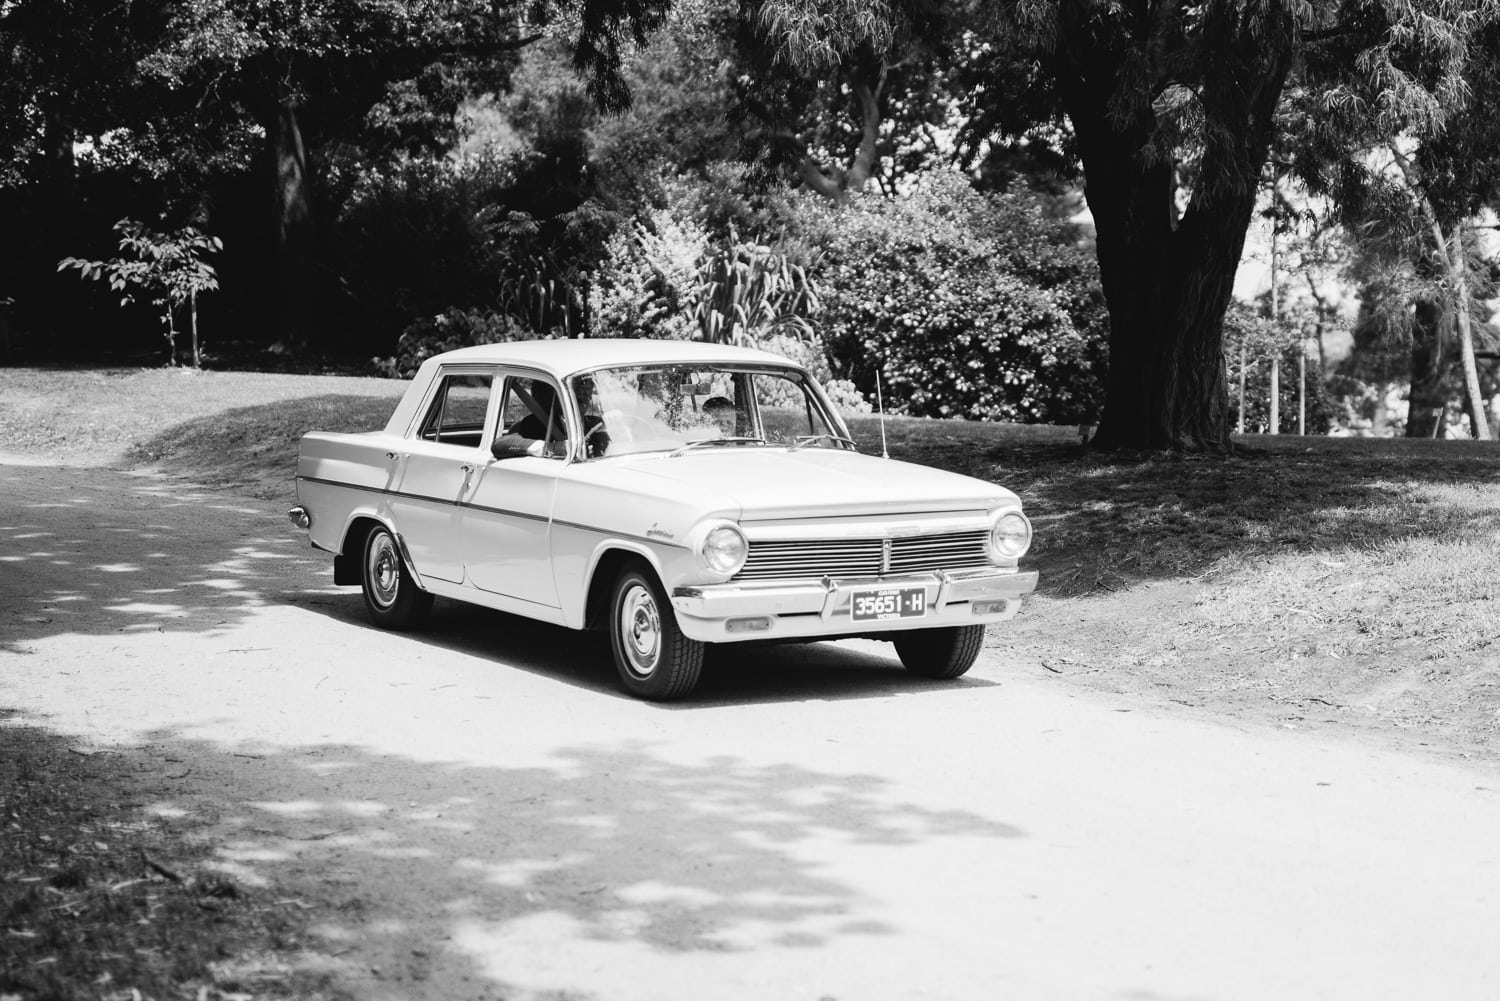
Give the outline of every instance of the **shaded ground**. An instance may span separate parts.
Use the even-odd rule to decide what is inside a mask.
[[[178,754],[163,758],[91,748],[21,721],[13,711],[0,710],[0,936],[0,997],[29,999],[89,997],[298,998],[331,997],[326,978],[310,966],[295,961],[302,952],[306,905],[232,879],[210,865],[216,844],[201,839],[202,821],[177,825],[147,808],[166,797],[192,772],[191,760]]]

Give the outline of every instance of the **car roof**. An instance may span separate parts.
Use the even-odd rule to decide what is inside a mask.
[[[580,371],[615,365],[634,365],[677,362],[696,364],[708,363],[773,365],[795,367],[796,363],[782,356],[759,350],[694,341],[610,338],[590,338],[501,342],[463,348],[435,356],[428,361],[440,364],[492,364],[524,366],[539,369],[559,379]]]

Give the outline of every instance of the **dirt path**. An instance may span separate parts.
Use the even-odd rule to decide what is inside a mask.
[[[1454,763],[1250,722],[1238,725],[1081,690],[1033,666],[1010,663],[998,643],[960,684],[909,680],[882,644],[855,643],[719,655],[697,699],[664,708],[617,695],[597,641],[507,617],[441,603],[431,633],[401,638],[366,627],[356,591],[332,588],[328,563],[285,523],[280,508],[116,472],[0,464],[0,704],[89,746],[132,749],[170,792],[148,807],[213,842],[217,865],[308,912],[315,940],[300,962],[328,970],[351,998],[660,1001],[715,999],[1041,999],[1492,998],[1500,995],[1500,959],[1493,948],[1500,897],[1500,781],[1495,765]]]

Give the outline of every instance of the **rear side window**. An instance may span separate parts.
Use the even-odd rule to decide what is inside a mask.
[[[453,374],[442,376],[438,389],[420,426],[419,436],[424,440],[466,448],[477,448],[482,440],[486,415],[494,381],[492,376],[485,374]]]

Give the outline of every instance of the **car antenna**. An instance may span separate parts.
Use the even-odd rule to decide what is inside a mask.
[[[885,414],[884,416],[881,386],[880,372],[877,367],[876,373],[877,409],[880,425],[882,448],[882,458],[889,458],[886,441]]]

